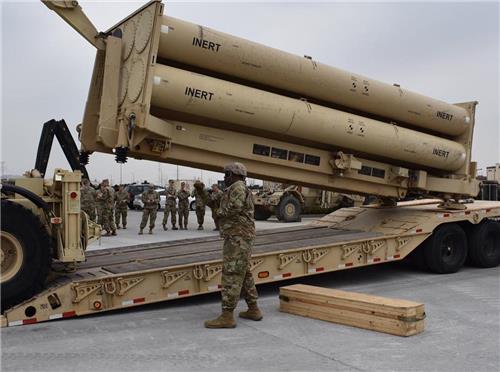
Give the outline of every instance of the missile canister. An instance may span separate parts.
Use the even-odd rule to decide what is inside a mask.
[[[320,63],[308,58],[301,57],[227,34],[163,15],[158,55],[161,58],[231,76],[294,93],[306,98],[314,98],[346,107],[426,130],[451,136],[458,136],[466,131],[471,121],[468,112],[463,108],[408,91],[397,86],[390,85]]]
[[[404,162],[447,171],[454,171],[463,166],[466,158],[465,148],[460,144],[449,140],[356,115],[261,90],[168,66],[157,64],[154,69],[154,79],[151,106],[212,119],[263,132],[270,132],[331,146],[333,151],[337,147]]]

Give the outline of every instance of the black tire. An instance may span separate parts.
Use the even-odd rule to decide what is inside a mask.
[[[278,221],[283,222],[284,217],[281,215],[279,205],[278,208],[275,209],[275,215],[278,220]]]
[[[459,226],[455,224],[446,224],[438,227],[426,241],[423,246],[424,250],[425,262],[432,272],[441,274],[445,274],[457,272],[463,265],[467,257],[467,238],[463,229]]]
[[[281,200],[278,206],[276,214],[279,220],[283,222],[297,222],[301,221],[301,217],[302,209],[301,203],[295,197],[291,195],[285,195]]]
[[[1,297],[2,312],[9,307],[29,298],[38,293],[44,288],[47,276],[51,266],[51,240],[40,220],[33,212],[17,203],[6,200],[1,200],[1,226],[2,254],[12,256],[12,251],[16,246],[21,251],[22,257],[19,261],[19,268],[11,270],[2,262]],[[6,274],[10,278],[5,278]]]
[[[254,216],[255,220],[260,221],[264,221],[269,219],[271,215],[272,214],[270,210],[261,206],[257,206],[255,207]]]
[[[478,267],[486,268],[497,267],[500,263],[500,223],[494,221],[486,220],[478,225],[474,226],[470,235],[469,246],[469,259],[471,264]]]
[[[189,208],[191,211],[195,211],[196,209],[196,202],[194,201],[192,201],[189,206]]]

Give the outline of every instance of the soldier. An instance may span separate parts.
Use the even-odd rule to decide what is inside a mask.
[[[124,186],[120,185],[117,192],[115,194],[115,222],[118,230],[120,227],[120,221],[121,221],[124,229],[126,229],[128,208],[129,195],[127,191],[125,191]]]
[[[96,191],[90,184],[89,179],[82,179],[81,196],[81,208],[89,217],[92,221],[96,222]]]
[[[195,197],[196,213],[198,225],[198,230],[203,230],[203,226],[205,213],[205,209],[208,199],[208,193],[205,189],[204,184],[199,180],[194,183],[194,189],[191,196]]]
[[[142,193],[142,201],[144,205],[142,220],[141,221],[139,235],[143,235],[143,230],[147,223],[149,217],[149,234],[153,234],[153,227],[154,229],[157,214],[158,204],[160,200],[159,194],[154,190],[152,185],[148,185],[147,190]]]
[[[181,181],[181,189],[177,192],[178,204],[179,225],[181,229],[187,230],[189,211],[189,199],[190,193],[186,189],[186,183]]]
[[[114,221],[112,221],[112,211],[113,195],[110,189],[109,184],[107,180],[103,180],[100,185],[98,190],[96,194],[97,210],[98,214],[98,223],[103,226],[103,229],[107,232],[106,236],[112,235],[116,235],[116,228],[114,228]]]
[[[212,217],[214,221],[215,225],[215,227],[214,231],[219,231],[220,227],[219,226],[219,218],[217,215],[223,193],[219,188],[217,184],[213,184],[212,187],[212,192],[210,195],[210,206],[212,213]]]
[[[227,187],[222,197],[220,207],[217,214],[220,219],[220,234],[224,238],[223,251],[222,290],[222,313],[218,318],[205,322],[205,328],[234,328],[236,324],[233,314],[241,294],[245,299],[249,310],[239,313],[239,317],[258,321],[262,319],[262,314],[257,305],[257,292],[250,268],[251,252],[255,238],[254,209],[251,191],[245,186],[246,168],[242,163],[232,163],[224,167],[225,176],[224,180]]]
[[[116,226],[114,217],[115,197],[115,188],[111,186],[108,179],[104,179],[103,182],[106,186],[109,191],[110,199],[109,197],[108,202],[106,206],[107,211],[106,211],[109,217],[109,224],[112,231],[112,235],[116,236]]]
[[[172,230],[179,230],[176,226],[176,219],[177,215],[176,200],[177,192],[175,188],[175,180],[169,180],[169,185],[166,189],[166,200],[163,220],[162,224],[165,231],[167,230],[167,225],[169,213],[171,213]]]

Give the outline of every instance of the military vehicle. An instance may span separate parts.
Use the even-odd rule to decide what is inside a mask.
[[[266,188],[266,181],[262,190],[254,191],[253,196],[254,205],[255,209],[254,216],[256,220],[267,220],[274,214],[280,222],[296,222],[300,221],[303,214],[325,214],[341,208],[354,206],[356,201],[358,205],[362,204],[363,198],[353,195],[344,194],[294,185],[289,185],[272,183]]]
[[[475,163],[470,160],[477,102],[449,104],[404,89],[322,64],[309,57],[300,57],[164,15],[161,1],[151,1],[108,30],[99,33],[75,1],[43,1],[97,49],[83,121],[79,126],[80,162],[85,164],[93,152],[113,153],[119,163],[132,157],[219,171],[227,163],[237,160],[246,164],[250,177],[334,191],[377,196],[379,204],[341,209],[308,226],[281,229],[258,233],[251,265],[257,284],[401,260],[410,255],[436,273],[451,273],[460,269],[467,258],[479,267],[497,266],[500,259],[500,202],[468,200],[479,193]],[[5,327],[89,314],[218,291],[222,268],[220,238],[214,237],[84,252],[96,231],[80,211],[79,182],[83,169],[74,150],[68,156],[74,172],[56,171],[52,183],[45,183],[41,177],[24,178],[2,187],[2,207],[2,303],[6,305],[1,320]],[[397,202],[410,193],[433,199]],[[44,155],[35,168],[44,170]],[[43,142],[43,148],[50,147],[51,139]]]

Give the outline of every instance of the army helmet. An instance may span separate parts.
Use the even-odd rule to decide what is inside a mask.
[[[236,175],[238,175],[246,177],[247,175],[247,170],[245,166],[241,163],[239,162],[235,162],[233,163],[227,164],[224,168],[224,172],[230,172]]]

